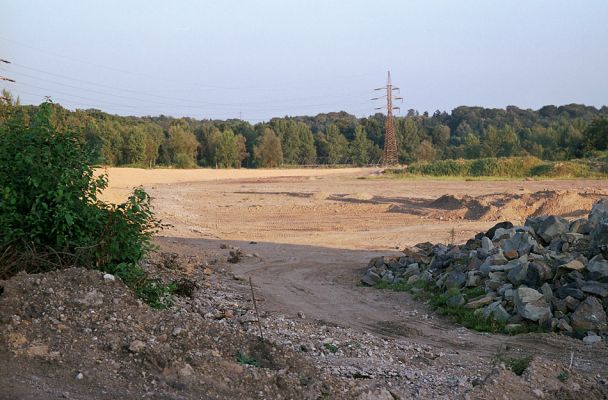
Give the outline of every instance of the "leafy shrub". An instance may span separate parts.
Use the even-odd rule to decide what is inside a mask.
[[[167,289],[158,290],[162,285],[146,277],[145,273],[137,264],[152,247],[151,238],[162,226],[153,215],[148,194],[142,189],[136,189],[125,203],[116,205],[100,201],[97,196],[107,185],[106,175],[95,176],[94,170],[88,164],[89,156],[80,135],[73,131],[59,132],[53,127],[53,109],[51,103],[43,103],[30,124],[19,119],[0,126],[0,278],[6,278],[20,271],[37,272],[72,266],[95,268],[119,276],[140,295],[158,305],[166,304],[163,298]]]
[[[532,156],[520,157],[490,158],[483,158],[472,160],[442,160],[431,162],[415,163],[404,169],[395,169],[387,170],[386,174],[399,175],[446,176],[459,177],[489,177],[512,178],[535,177],[565,178],[574,177],[603,177],[608,173],[608,156],[600,152],[596,158],[592,159],[556,162],[544,161]]]

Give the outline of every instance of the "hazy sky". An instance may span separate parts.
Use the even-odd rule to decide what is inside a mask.
[[[404,99],[403,109],[448,110],[460,105],[503,107],[510,105],[536,109],[545,104],[583,103],[598,106],[608,104],[608,0],[442,1],[304,1],[275,0],[209,1],[134,1],[0,0],[0,58],[12,61],[12,65],[0,64],[0,74],[18,81],[1,85],[20,97],[23,103],[39,104],[45,95],[71,108],[97,108],[116,114],[192,116],[198,118],[239,118],[255,122],[275,116],[298,115],[344,110],[360,116],[374,113],[374,88],[384,85],[388,68]]]

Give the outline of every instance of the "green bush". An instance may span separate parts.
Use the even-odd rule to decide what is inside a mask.
[[[118,275],[137,292],[146,295],[146,299],[163,304],[164,290],[158,290],[158,282],[148,279],[144,271],[137,265],[152,247],[152,235],[162,227],[151,211],[150,198],[143,189],[136,189],[125,203],[116,205],[100,201],[97,196],[107,185],[106,175],[95,176],[81,135],[73,131],[59,132],[53,127],[53,106],[49,103],[43,103],[29,125],[22,120],[10,121],[0,127],[0,278],[6,278],[20,271],[37,272],[73,266],[93,268]]]
[[[387,170],[386,174],[397,175],[415,175],[445,177],[480,177],[515,178],[531,177],[566,178],[605,177],[608,172],[608,158],[605,154],[599,153],[597,158],[592,159],[576,160],[556,162],[544,161],[532,156],[520,157],[490,158],[483,158],[472,160],[440,160],[432,162],[415,163],[404,169],[395,169]]]

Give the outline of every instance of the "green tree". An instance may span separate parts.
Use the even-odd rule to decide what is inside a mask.
[[[365,165],[370,163],[370,153],[372,152],[373,144],[371,140],[367,136],[361,126],[357,126],[355,129],[353,141],[350,144],[349,153],[353,164],[358,165]]]
[[[598,151],[604,151],[608,149],[608,118],[603,118],[594,120],[590,125],[584,132],[584,147],[587,152]]]
[[[328,145],[327,148],[328,164],[338,164],[346,162],[346,159],[348,155],[348,141],[340,132],[337,126],[332,124],[328,128],[326,136]]]
[[[264,127],[253,150],[254,154],[254,158],[257,165],[264,168],[271,168],[280,166],[283,162],[282,144],[279,138],[270,127]]]
[[[176,123],[171,126],[168,131],[168,136],[165,143],[171,162],[180,168],[191,168],[196,166],[196,157],[199,144],[194,135],[186,124],[180,123]]]

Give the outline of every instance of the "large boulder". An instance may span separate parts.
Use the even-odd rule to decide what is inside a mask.
[[[499,229],[509,229],[513,228],[513,224],[509,221],[505,221],[496,224],[486,232],[484,236],[490,238],[488,239],[493,239],[498,228]]]
[[[590,296],[580,303],[571,317],[571,325],[576,330],[582,330],[605,331],[607,324],[606,313],[600,301],[595,296]]]
[[[524,318],[533,321],[543,321],[551,317],[552,315],[550,306],[544,298],[543,294],[531,288],[525,286],[521,286],[514,292],[514,301],[518,314]]]
[[[608,257],[608,199],[602,199],[594,205],[589,215],[589,222],[593,227],[590,234],[591,238],[591,246],[590,250],[592,255],[599,254],[601,253]]]
[[[530,252],[534,247],[538,245],[537,241],[527,232],[517,232],[514,236],[509,239],[503,241],[502,248],[505,253],[515,251],[513,252],[517,252],[518,256],[519,257]]]
[[[590,260],[587,266],[588,273],[591,280],[596,280],[600,281],[604,280],[608,280],[608,261],[604,259],[603,255],[597,255]]]
[[[536,233],[547,243],[549,243],[555,238],[560,236],[561,234],[569,232],[570,223],[566,219],[556,216],[549,216],[543,220],[537,230],[535,229]]]

